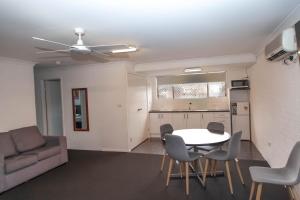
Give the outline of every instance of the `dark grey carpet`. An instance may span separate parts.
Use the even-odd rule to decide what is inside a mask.
[[[0,200],[100,200],[180,200],[185,199],[196,200],[225,200],[229,199],[246,200],[249,198],[250,185],[251,181],[249,175],[248,167],[252,165],[258,165],[263,166],[268,165],[264,162],[260,161],[240,161],[246,184],[246,188],[241,185],[235,170],[232,170],[233,181],[235,192],[234,196],[229,194],[227,184],[225,177],[209,178],[207,188],[203,189],[195,179],[190,180],[190,195],[186,198],[184,190],[185,185],[183,180],[179,179],[172,179],[168,188],[165,187],[165,178],[166,172],[160,173],[159,169],[161,156],[156,155],[125,153],[96,152],[90,151],[69,151],[69,163],[63,165],[0,195]],[[284,200],[288,199],[288,195],[282,186],[266,185],[263,189],[263,200]]]

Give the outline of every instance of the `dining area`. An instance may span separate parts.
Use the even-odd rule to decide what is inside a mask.
[[[300,180],[300,142],[296,143],[289,155],[286,165],[281,168],[274,169],[267,166],[252,166],[241,169],[239,157],[242,141],[241,143],[242,131],[231,134],[225,131],[223,123],[213,122],[209,122],[206,128],[196,129],[184,129],[174,130],[171,124],[167,123],[160,126],[161,142],[164,148],[164,152],[161,159],[160,169],[161,173],[166,173],[166,177],[165,184],[167,189],[173,182],[183,181],[186,196],[190,196],[190,183],[191,179],[195,180],[199,186],[199,190],[207,191],[209,187],[217,187],[208,183],[212,179],[216,181],[226,178],[226,183],[221,186],[233,197],[240,192],[241,188],[249,200],[255,199],[258,200],[263,199],[263,186],[266,186],[266,191],[270,184],[283,186],[288,193],[290,199],[297,200],[293,188]],[[244,177],[245,169],[247,175],[250,174],[251,181],[247,181],[247,186]]]

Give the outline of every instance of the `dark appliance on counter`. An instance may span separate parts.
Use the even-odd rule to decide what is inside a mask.
[[[232,80],[231,83],[231,88],[234,89],[249,88],[249,81],[247,79],[244,79],[240,80]]]

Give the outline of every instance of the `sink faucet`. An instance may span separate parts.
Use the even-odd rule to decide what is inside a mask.
[[[192,103],[190,101],[189,103],[189,110],[191,110],[191,107]]]

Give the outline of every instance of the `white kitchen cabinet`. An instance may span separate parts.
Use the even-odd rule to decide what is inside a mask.
[[[174,112],[172,113],[150,113],[150,132],[152,136],[159,136],[160,134],[160,127],[162,124],[169,123],[173,126],[174,130],[184,129],[189,128],[191,129],[196,128],[206,128],[209,122],[219,122],[224,124],[225,131],[231,133],[230,113],[228,112]]]
[[[160,113],[152,113],[148,114],[150,115],[150,133],[154,134],[155,133],[159,133],[160,131]]]
[[[172,124],[172,113],[150,113],[150,132],[152,135],[153,136],[160,136],[160,126],[163,124],[169,123]]]
[[[171,125],[173,126],[174,130],[190,128],[190,129],[197,128],[202,128],[201,123],[201,117],[200,119],[201,114],[199,113],[193,113],[189,112],[191,113],[172,113],[172,118]]]
[[[185,129],[186,127],[186,114],[184,113],[172,113],[172,120],[171,125],[173,126],[174,130]]]
[[[161,125],[164,124],[170,123],[171,125],[172,121],[172,113],[159,113],[161,114],[160,119],[160,123]]]
[[[186,128],[193,129],[199,128],[203,128],[201,121],[201,115],[202,117],[201,113],[196,112],[194,113],[186,113]]]
[[[212,112],[204,112],[202,113],[201,114],[201,120],[202,128],[207,128],[207,126],[209,122],[213,122],[214,120],[214,113]]]

